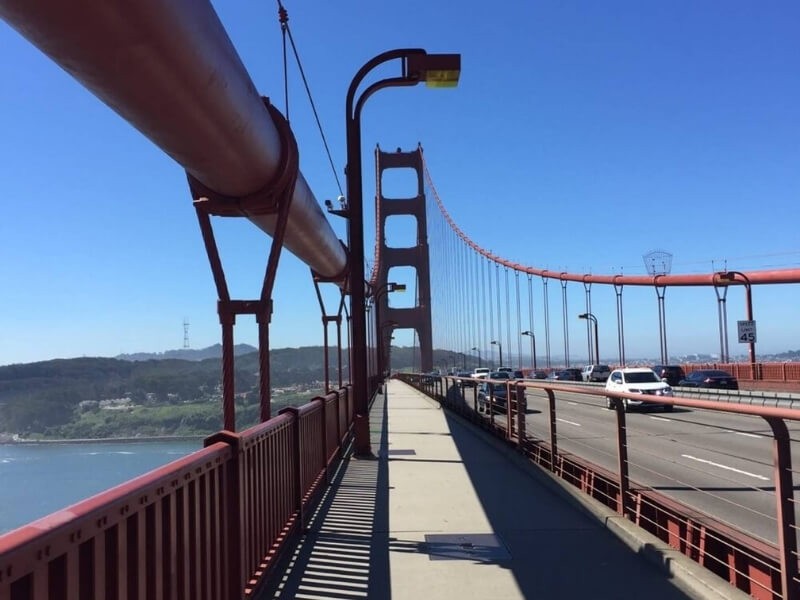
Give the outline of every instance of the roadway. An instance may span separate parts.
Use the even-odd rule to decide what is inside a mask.
[[[628,412],[626,416],[630,478],[638,484],[647,486],[730,525],[772,543],[777,541],[776,508],[773,481],[772,437],[770,428],[762,418],[711,411],[675,407],[673,412],[654,410]],[[559,452],[568,452],[617,473],[616,414],[606,408],[604,397],[565,392],[556,392],[556,423]],[[527,435],[531,437],[549,440],[547,397],[543,392],[528,388]],[[790,438],[800,440],[800,423],[788,422]],[[796,444],[792,444],[792,465],[800,465],[800,454]]]

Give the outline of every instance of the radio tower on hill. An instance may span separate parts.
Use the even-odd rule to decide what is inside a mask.
[[[190,349],[189,338],[189,324],[188,320],[184,317],[183,326],[184,332],[184,336],[183,349]]]

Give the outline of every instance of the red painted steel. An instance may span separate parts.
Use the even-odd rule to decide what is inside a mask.
[[[687,374],[693,371],[705,369],[719,369],[727,371],[741,381],[753,381],[757,380],[761,383],[765,382],[800,383],[800,363],[793,362],[791,363],[757,363],[759,377],[755,379],[752,365],[748,363],[693,363],[681,365]]]
[[[231,448],[223,444],[213,445],[0,537],[0,598],[17,598],[78,597],[78,589],[85,598],[93,589],[96,597],[155,597],[157,590],[168,591],[163,597],[177,597],[175,586],[187,588],[205,571],[217,571],[216,589],[224,588],[227,571],[219,553],[201,551],[202,546],[189,543],[191,527],[207,535],[206,548],[224,547],[229,534],[223,502],[209,504],[196,492],[202,485],[223,489],[226,481],[226,466],[231,458]],[[183,578],[172,579],[179,570]]]
[[[719,273],[699,274],[630,276],[632,275],[605,275],[583,274],[553,271],[527,266],[504,259],[483,248],[470,239],[458,226],[449,214],[437,193],[423,159],[423,168],[426,180],[441,214],[456,235],[468,246],[477,253],[498,264],[521,273],[562,281],[570,281],[590,284],[594,283],[620,286],[624,285],[637,286],[708,286],[737,285],[741,284],[722,279]],[[800,283],[800,268],[744,272],[751,285]]]
[[[613,473],[573,455],[560,455],[557,449],[555,393],[560,392],[606,397],[607,391],[566,384],[535,383],[526,381],[518,384],[545,393],[548,397],[550,432],[550,441],[528,439],[523,451],[532,461],[551,471],[597,500],[621,513],[638,525],[753,597],[762,600],[796,600],[800,595],[800,578],[798,571],[797,527],[794,522],[795,503],[789,447],[790,442],[784,420],[800,421],[800,410],[780,407],[756,406],[686,398],[659,398],[656,402],[714,411],[759,416],[767,420],[774,432],[774,461],[778,531],[778,545],[772,545],[740,531],[710,516],[689,508],[666,496],[630,480],[628,474],[629,463],[625,449],[627,445],[624,411],[617,409],[618,453],[618,472]],[[455,400],[445,393],[439,393],[419,375],[402,374],[400,378],[424,391],[453,410],[513,442],[513,431],[495,425],[491,416],[485,417],[465,402]],[[612,393],[616,397],[643,400],[641,395]]]
[[[282,151],[277,132],[249,76],[211,4],[189,0],[143,0],[131,3],[79,0],[67,3],[56,0],[1,0],[0,15],[8,23],[185,168],[197,180],[224,199],[237,199],[261,192],[272,180]],[[292,200],[285,246],[321,276],[342,279],[348,257],[304,178],[300,174]],[[276,214],[250,215],[247,217],[258,227],[271,235],[276,231]]]
[[[250,597],[268,574],[288,539],[299,529],[303,515],[317,499],[329,462],[340,454],[340,440],[346,437],[352,417],[346,388],[239,433],[222,431],[206,440],[206,448],[0,537],[0,598],[16,600],[46,598],[193,598],[208,599]],[[349,420],[344,423],[341,439],[337,431],[341,406]],[[334,433],[326,444],[324,432]]]

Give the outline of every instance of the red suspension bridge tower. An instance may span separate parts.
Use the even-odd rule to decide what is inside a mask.
[[[376,278],[373,282],[377,288],[387,283],[391,267],[413,267],[416,271],[416,305],[409,308],[389,308],[388,294],[378,295],[380,321],[377,330],[382,331],[386,323],[397,329],[415,329],[419,340],[422,371],[430,371],[433,367],[433,356],[431,322],[431,294],[429,252],[427,234],[426,201],[424,191],[424,175],[421,147],[411,152],[384,152],[376,147],[376,193],[377,249],[378,254]],[[384,171],[397,168],[413,169],[417,177],[417,194],[409,198],[387,198],[383,193],[382,184]],[[407,214],[416,218],[416,245],[408,247],[389,247],[386,243],[386,218]],[[390,336],[380,336],[383,356],[387,356]]]

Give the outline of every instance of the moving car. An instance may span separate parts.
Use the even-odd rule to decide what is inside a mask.
[[[564,369],[558,370],[552,372],[549,377],[550,379],[562,381],[575,381],[582,382],[583,380],[582,373],[580,369],[574,368],[568,368]]]
[[[663,380],[665,380],[669,385],[674,386],[680,385],[681,380],[685,379],[685,373],[682,367],[677,365],[655,365],[653,368],[654,372]]]
[[[470,377],[477,379],[483,379],[487,378],[490,372],[490,369],[485,367],[475,367]]]
[[[486,381],[479,384],[477,400],[478,408],[478,412],[488,412],[491,404],[495,412],[506,412],[507,408],[508,390],[508,386],[505,381],[514,379],[513,374],[505,371],[490,372],[488,379],[493,381]],[[511,387],[512,401],[516,399],[516,387],[512,382]],[[521,390],[524,396],[524,389]]]
[[[585,366],[581,372],[582,380],[586,382],[605,382],[608,378],[611,372],[609,365],[593,364]]]
[[[495,383],[487,381],[479,384],[477,400],[478,413],[489,412],[490,407],[496,412],[505,412],[507,403],[507,387],[505,383]]]
[[[474,387],[475,383],[472,379],[472,373],[468,371],[457,371],[456,376],[460,378],[458,382],[459,385],[464,386]]]
[[[727,372],[722,370],[698,370],[692,372],[678,383],[679,386],[705,388],[738,390],[738,381],[734,376]]]
[[[606,383],[605,390],[610,391],[661,397],[673,397],[672,388],[665,382],[650,368],[623,368],[612,371]],[[661,406],[667,411],[672,411],[672,404],[661,404],[630,399],[620,399],[607,396],[606,401],[607,409],[615,409],[620,401],[626,413],[633,407],[656,407]]]

